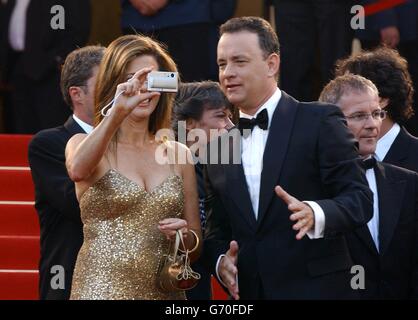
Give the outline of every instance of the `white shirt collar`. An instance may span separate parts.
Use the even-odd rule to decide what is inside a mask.
[[[383,161],[383,160],[386,156],[394,141],[398,135],[401,129],[399,125],[396,122],[389,131],[382,137],[378,140],[376,147],[376,159],[379,161]]]
[[[73,113],[72,117],[73,116],[74,121],[76,121],[81,127],[85,132],[89,134],[90,133],[93,131],[94,127],[85,122],[80,119],[75,115]]]
[[[251,119],[257,117],[257,116],[262,110],[267,109],[268,117],[268,130],[270,127],[271,123],[274,112],[282,96],[280,88],[276,88],[276,90],[272,96],[260,107],[254,115],[249,115],[241,111],[239,112],[240,116],[240,117],[245,118]]]

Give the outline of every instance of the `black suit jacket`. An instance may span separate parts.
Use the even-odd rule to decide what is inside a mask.
[[[417,234],[418,220],[418,175],[414,172],[396,167],[389,164],[378,163],[375,172],[379,204],[379,241],[380,253],[377,250],[367,226],[362,227],[347,236],[347,241],[354,264],[363,266],[365,270],[365,289],[360,291],[362,298],[369,299],[399,299],[418,298],[418,239]]]
[[[83,242],[83,233],[79,205],[76,197],[74,184],[68,175],[65,163],[65,148],[68,140],[75,134],[84,132],[71,116],[64,125],[56,128],[41,131],[34,136],[29,145],[29,161],[33,180],[35,187],[35,206],[39,216],[40,228],[41,256],[39,266],[39,273],[40,277],[39,286],[41,299],[69,299],[73,271],[78,252]],[[51,278],[56,274],[51,274],[51,268],[55,265],[62,265],[65,270],[65,289],[52,289],[50,284]]]
[[[59,72],[60,65],[63,63],[68,53],[79,47],[84,46],[87,42],[90,33],[91,15],[90,0],[31,0],[27,12],[25,43],[25,49],[21,56],[22,69],[27,77],[33,80],[38,81],[45,79],[50,74]],[[15,0],[8,0],[6,4],[0,3],[0,67],[3,77],[7,74],[10,55],[10,47],[8,38],[10,19],[15,4]],[[51,12],[51,8],[55,5],[60,5],[64,8],[65,16],[65,26],[64,30],[59,29],[55,31],[51,26],[51,21],[56,14]]]
[[[274,113],[263,157],[258,220],[254,216],[242,164],[208,164],[206,168],[208,217],[205,244],[206,254],[210,255],[213,269],[219,256],[227,251],[230,240],[235,239],[239,245],[238,270],[240,297],[244,299],[325,299],[352,298],[354,293],[350,286],[350,269],[352,263],[343,233],[365,224],[372,217],[372,196],[363,173],[358,164],[358,156],[353,137],[346,126],[343,115],[337,107],[318,103],[300,103],[282,91],[282,97]],[[311,240],[306,236],[298,242],[289,217],[290,213],[286,204],[276,196],[273,188],[279,184],[290,194],[299,199],[316,201],[325,212],[325,238]],[[225,148],[239,148],[241,137],[236,129],[233,133],[235,138],[216,141]]]
[[[405,128],[401,127],[401,130],[396,138],[393,143],[387,154],[383,160],[383,162],[389,163],[394,165],[414,171],[418,173],[418,139],[410,134]]]

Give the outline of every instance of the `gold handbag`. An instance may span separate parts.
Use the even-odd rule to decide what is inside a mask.
[[[157,276],[157,286],[164,292],[177,292],[191,289],[196,286],[201,277],[200,274],[192,270],[190,266],[189,253],[194,251],[197,247],[199,243],[199,239],[194,231],[190,230],[196,238],[196,244],[195,249],[183,251],[179,248],[180,242],[185,249],[182,232],[177,229],[175,241],[170,243],[170,246],[168,254],[164,256]]]

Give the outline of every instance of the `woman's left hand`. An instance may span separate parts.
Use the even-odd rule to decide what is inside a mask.
[[[188,225],[186,220],[178,218],[168,218],[159,222],[158,228],[169,240],[173,240],[175,239],[176,231],[179,230],[182,232],[184,240],[185,239],[187,238],[188,230]]]

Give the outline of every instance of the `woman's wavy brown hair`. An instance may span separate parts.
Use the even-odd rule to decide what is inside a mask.
[[[140,35],[126,35],[118,38],[111,43],[106,49],[99,69],[95,91],[95,127],[103,120],[101,109],[106,105],[111,102],[114,97],[118,84],[125,82],[127,69],[129,64],[138,57],[148,55],[155,58],[160,70],[173,72],[177,72],[176,64],[163,47],[156,41],[148,37]],[[162,93],[156,108],[150,116],[148,131],[152,134],[156,134],[157,131],[163,128],[170,128],[170,123],[172,111],[172,107],[175,95],[171,93]]]

